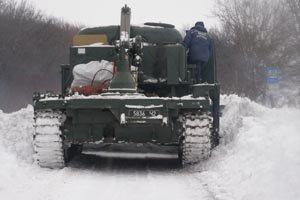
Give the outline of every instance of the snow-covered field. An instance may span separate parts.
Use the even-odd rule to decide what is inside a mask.
[[[300,110],[291,108],[270,109],[257,104],[246,99],[233,95],[230,96],[223,96],[222,101],[226,105],[221,122],[221,145],[214,151],[212,156],[208,161],[186,169],[180,169],[173,158],[166,159],[150,158],[146,159],[138,158],[107,158],[88,155],[78,157],[70,163],[69,167],[59,170],[42,169],[33,164],[32,154],[33,108],[29,106],[15,113],[7,114],[0,112],[0,200],[19,199],[37,200],[116,199],[128,199],[132,200],[149,199],[176,199],[248,200],[300,200]]]

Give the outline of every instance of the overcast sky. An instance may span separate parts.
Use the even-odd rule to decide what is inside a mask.
[[[132,9],[132,24],[140,24],[151,21],[154,22],[161,22],[174,24],[176,28],[180,28],[184,25],[194,25],[195,21],[203,20],[208,28],[213,27],[217,24],[217,20],[211,15],[214,8],[214,0],[186,0],[184,1],[166,0],[103,0],[33,0],[27,0],[30,2],[37,8],[43,11],[48,15],[55,16],[63,19],[69,22],[90,26],[97,26],[115,24],[120,24],[120,8],[126,4]]]

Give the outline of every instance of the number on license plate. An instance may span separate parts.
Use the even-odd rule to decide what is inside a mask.
[[[157,110],[129,110],[129,117],[139,117],[137,118],[144,117],[155,117],[159,115],[159,111]]]

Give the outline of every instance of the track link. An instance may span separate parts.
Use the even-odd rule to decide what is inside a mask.
[[[37,164],[41,167],[55,169],[65,168],[65,159],[63,145],[62,135],[60,127],[63,122],[63,115],[60,111],[46,110],[40,111],[35,111],[35,127],[34,140],[35,160]]]
[[[200,162],[209,158],[211,154],[212,144],[212,122],[213,120],[211,116],[207,111],[202,113],[198,112],[199,113],[186,113],[180,117],[179,121],[181,122],[182,127],[181,132],[182,130],[182,135],[180,140],[179,155],[180,160],[182,165],[184,166]]]

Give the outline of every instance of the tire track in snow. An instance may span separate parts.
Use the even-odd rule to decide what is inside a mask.
[[[186,200],[196,200],[200,199],[207,200],[213,200],[209,195],[205,188],[201,185],[195,177],[188,172],[179,168],[176,160],[136,159],[117,159],[80,156],[73,161],[70,166],[62,170],[51,172],[53,176],[47,180],[43,180],[43,188],[39,192],[44,194],[39,196],[49,200],[68,200],[85,199],[98,197],[102,199],[110,199],[114,200],[118,199],[145,200],[157,200],[161,199]],[[39,184],[38,180],[35,184]]]

